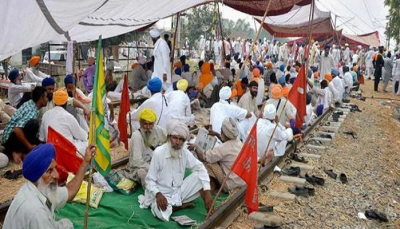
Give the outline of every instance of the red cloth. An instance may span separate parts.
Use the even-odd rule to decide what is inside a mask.
[[[252,128],[237,158],[231,168],[231,171],[238,175],[240,177],[246,182],[247,186],[245,200],[245,202],[248,208],[248,214],[254,211],[258,211],[258,184],[257,186],[258,178],[257,153],[257,121]]]
[[[58,182],[63,183],[67,180],[68,176],[68,172],[76,174],[82,163],[84,160],[76,155],[77,150],[75,146],[66,138],[51,127],[49,125],[48,129],[48,133],[47,142],[53,144],[55,148],[56,152],[56,157],[57,169],[59,176]],[[83,153],[85,152],[80,152]]]
[[[300,129],[302,126],[304,122],[304,118],[306,115],[306,100],[307,86],[307,82],[305,64],[303,64],[297,77],[289,93],[288,100],[293,104],[297,111],[296,118],[296,127]]]
[[[125,147],[128,151],[128,140],[127,125],[126,116],[127,114],[130,110],[130,103],[128,86],[128,82],[127,75],[125,75],[124,78],[123,88],[121,98],[120,109],[118,123],[118,127],[120,134],[120,139],[125,145]]]

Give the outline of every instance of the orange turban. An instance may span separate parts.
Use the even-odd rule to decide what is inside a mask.
[[[231,93],[231,97],[230,98],[232,99],[237,96],[237,90],[235,89],[233,89]]]
[[[202,90],[204,88],[204,84],[201,82],[199,82],[197,86],[198,91],[199,90]]]
[[[281,85],[277,84],[273,85],[271,92],[272,96],[272,98],[277,99],[281,98],[283,96],[282,92],[282,88]]]
[[[255,78],[260,77],[260,70],[258,68],[254,68],[256,69],[253,69],[253,77]]]
[[[289,88],[285,86],[285,87],[282,88],[282,96],[286,98],[288,97],[289,92]]]
[[[318,79],[319,77],[319,72],[317,71],[315,72],[314,73],[314,79]]]
[[[183,62],[179,61],[175,63],[174,66],[176,68],[181,68],[182,67],[182,63]]]
[[[136,62],[134,62],[133,64],[132,62],[131,69],[133,69],[140,64]]]
[[[210,68],[210,64],[207,62],[206,62],[202,65],[201,69],[201,73],[202,72],[200,76],[199,77],[199,82],[203,83],[203,85],[204,87],[208,85],[213,79],[214,78],[212,74],[211,73]]]
[[[31,66],[35,66],[39,63],[40,59],[40,56],[32,56],[32,57],[29,61],[29,65]]]
[[[57,104],[58,106],[66,104],[68,100],[68,94],[66,90],[62,89],[58,89],[58,90],[54,92],[53,96],[53,100],[56,106]]]
[[[332,82],[332,75],[328,73],[326,73],[325,76],[325,78],[328,82],[328,84],[331,80]]]
[[[272,69],[273,67],[273,66],[272,62],[268,62],[267,65],[267,69]]]

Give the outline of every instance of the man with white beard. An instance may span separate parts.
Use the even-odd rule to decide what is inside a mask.
[[[145,108],[140,111],[138,119],[140,123],[140,129],[136,130],[132,135],[129,149],[130,153],[128,165],[122,170],[122,175],[125,177],[141,184],[144,189],[145,187],[145,181],[146,177],[155,148],[165,143],[167,138],[167,133],[165,129],[155,124],[157,117],[156,113],[151,109]]]
[[[184,123],[177,120],[171,120],[167,127],[168,139],[166,143],[154,150],[148,173],[146,179],[146,184],[145,195],[140,195],[138,198],[141,208],[146,208],[151,207],[151,212],[158,218],[164,221],[168,221],[173,211],[194,207],[192,201],[201,196],[204,201],[205,207],[207,211],[212,207],[212,198],[210,190],[210,181],[209,176],[205,167],[188,149],[184,148],[184,143],[190,136],[188,127]],[[188,177],[184,178],[186,168],[190,168],[192,172]]]
[[[66,203],[74,198],[80,187],[84,177],[87,168],[96,150],[95,146],[87,147],[84,159],[74,178],[64,187],[59,187],[57,181],[59,177],[57,170],[57,164],[55,160],[55,148],[51,143],[47,143],[34,148],[25,158],[23,165],[22,171],[24,178],[28,180],[21,188],[12,202],[7,212],[3,226],[3,229],[40,229],[74,229],[73,225],[71,221],[67,219],[62,219],[55,222],[55,217],[54,210],[62,208]]]

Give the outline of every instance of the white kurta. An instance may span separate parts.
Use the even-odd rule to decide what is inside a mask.
[[[256,114],[258,114],[258,109],[257,104],[256,97],[253,98],[250,92],[251,91],[248,91],[241,97],[238,103],[238,106],[242,108],[247,110],[248,112],[252,112]]]
[[[328,54],[328,56],[325,56],[324,52],[322,56],[321,55],[321,60],[319,65],[320,79],[320,80],[324,80],[325,78],[325,74],[327,73],[331,73],[332,68],[335,66],[334,63],[334,61],[332,55]]]
[[[165,83],[163,80],[163,74],[167,74],[167,79],[166,83],[171,84],[171,69],[170,54],[170,50],[167,43],[164,39],[160,38],[159,38],[155,44],[154,47],[154,59],[155,57],[154,66],[154,72],[153,70],[152,78],[153,78],[157,77],[161,79],[161,81]]]
[[[54,210],[62,208],[67,203],[68,197],[68,191],[66,187],[57,187],[57,202],[48,207],[46,203],[47,199],[37,188],[34,184],[29,181],[27,181],[20,189],[11,204],[7,212],[3,226],[3,229],[74,229],[73,225],[71,221],[67,219],[63,219],[55,222],[55,217]]]
[[[220,134],[221,134],[221,129],[223,120],[227,117],[231,117],[232,118],[236,121],[241,121],[245,119],[247,115],[247,110],[231,104],[223,100],[220,100],[220,101],[216,103],[211,107],[210,112],[210,122],[212,126],[212,130]]]
[[[276,124],[268,120],[264,119],[259,119],[258,123],[257,124],[257,153],[259,158],[260,158],[265,155],[264,154],[266,150],[268,142],[272,134],[274,128]],[[286,132],[285,133],[285,128],[280,124],[279,124],[275,131],[274,135],[269,146],[269,149],[273,149],[275,157],[276,156],[280,156],[284,155],[286,147],[288,136]]]
[[[342,83],[342,79],[338,76],[332,79],[332,83],[338,94],[335,100],[335,102],[341,102],[343,97],[343,94],[345,90],[345,86],[343,82]]]
[[[290,119],[294,118],[296,113],[295,112],[294,113],[295,109],[293,105],[290,101],[286,101],[286,98],[281,97],[283,98],[279,99],[272,99],[272,98],[266,101],[266,104],[272,104],[276,107],[277,107],[279,102],[279,106],[277,109],[276,115],[279,117],[281,115],[280,119],[280,123],[283,125]],[[284,112],[282,113],[284,106],[286,107],[285,108]],[[279,101],[279,100],[281,100],[280,104]],[[286,106],[285,106],[285,101],[286,102]]]
[[[190,100],[187,94],[182,91],[178,90],[169,93],[164,96],[166,96],[168,101],[169,101],[168,108],[169,106],[167,117],[185,122],[185,123],[194,121],[194,116],[191,111]]]
[[[138,129],[139,127],[138,118],[140,111],[144,108],[149,108],[153,110],[156,114],[157,116],[157,120],[155,124],[160,126],[164,128],[165,130],[167,123],[169,119],[167,116],[169,107],[169,103],[166,97],[164,96],[160,93],[157,93],[153,95],[148,99],[142,103],[140,107],[139,107],[135,110],[131,112],[131,117],[133,122],[132,125]]]
[[[20,101],[23,96],[23,93],[32,91],[32,87],[31,84],[23,84],[19,85],[12,83],[11,82],[8,91],[8,98],[11,106],[16,107]]]
[[[165,144],[155,149],[153,153],[153,157],[151,161],[150,166],[146,179],[146,185],[145,196],[139,196],[140,208],[147,208],[151,206],[152,214],[164,221],[169,221],[169,218],[172,213],[172,206],[180,206],[197,198],[201,189],[206,190],[210,190],[210,180],[206,168],[199,160],[195,158],[193,154],[185,148],[182,149],[182,153],[177,158],[173,158],[170,153],[168,143]],[[158,209],[155,196],[159,192],[161,192],[168,202],[168,208],[164,211]],[[192,173],[189,177],[184,178],[186,168],[191,169]]]
[[[39,139],[42,141],[47,142],[48,128],[50,126],[55,130],[66,138],[72,143],[73,143],[79,152],[83,155],[88,144],[88,133],[83,130],[80,126],[77,120],[69,113],[63,108],[58,105],[50,110],[46,111],[42,117],[42,121],[39,132]],[[79,154],[76,155],[80,156]]]
[[[43,73],[44,72],[39,71],[35,74],[32,68],[27,68],[26,70],[25,81],[29,83],[39,83],[41,84],[43,80],[44,79],[48,77],[50,77],[51,76]]]
[[[332,55],[334,63],[334,67],[336,67],[338,64],[340,60],[340,51],[337,49],[333,49],[332,51]]]
[[[323,105],[324,109],[325,110],[329,108],[332,103],[332,94],[331,90],[327,87],[323,89],[317,87],[313,87],[312,91],[316,93],[318,97],[317,106],[319,105]]]
[[[346,89],[344,90],[348,93],[350,93],[351,88],[353,85],[353,80],[352,76],[350,72],[346,72],[344,75],[344,79],[345,85],[344,85]]]

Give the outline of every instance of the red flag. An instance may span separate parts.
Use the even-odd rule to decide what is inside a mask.
[[[120,139],[125,145],[125,147],[128,151],[128,140],[127,125],[126,116],[127,114],[130,110],[130,103],[128,86],[128,82],[127,75],[125,75],[124,78],[123,88],[121,98],[120,109],[118,123],[118,127],[120,134]]]
[[[248,208],[248,213],[258,210],[258,177],[257,154],[257,121],[253,126],[237,158],[231,168],[231,171],[238,175],[240,177],[246,182],[247,186],[246,194],[245,198],[245,202]]]
[[[296,127],[300,129],[304,122],[304,118],[306,115],[306,96],[307,90],[306,85],[307,87],[307,82],[305,64],[303,64],[297,77],[290,91],[289,92],[288,98],[289,100],[294,106],[297,110],[296,119]]]
[[[72,143],[62,135],[55,130],[50,126],[48,128],[48,133],[47,142],[53,144],[56,150],[56,154],[57,170],[59,174],[59,182],[61,183],[66,181],[68,176],[68,172],[76,173],[80,167],[82,163],[83,159],[76,155],[77,150],[74,144]],[[80,152],[83,153],[85,152]]]

